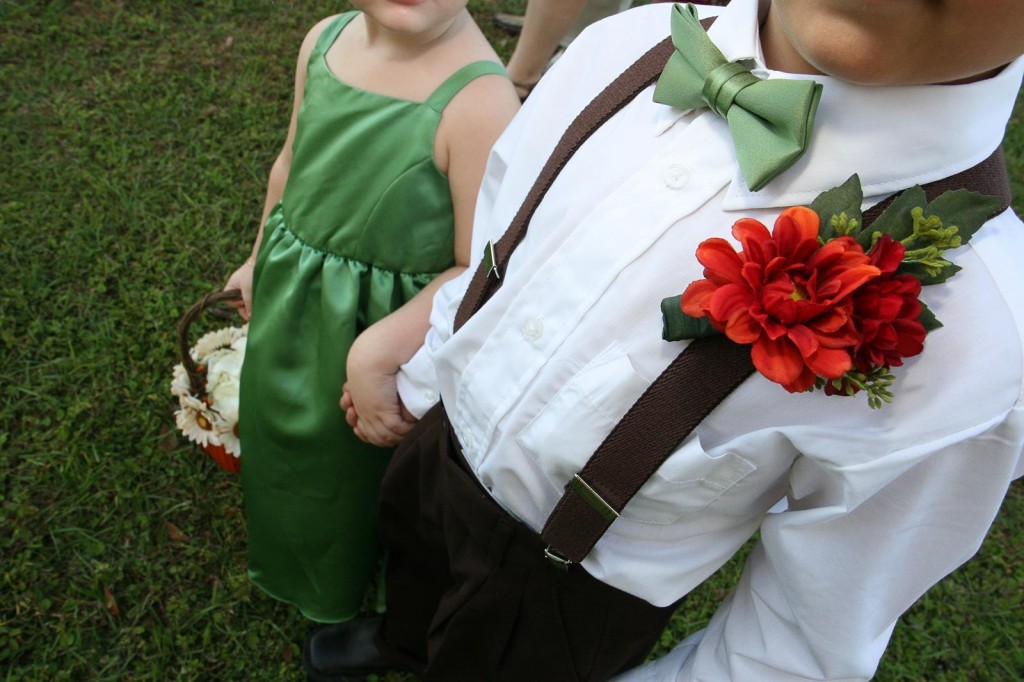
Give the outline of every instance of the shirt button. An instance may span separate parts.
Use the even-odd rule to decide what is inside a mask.
[[[689,171],[686,166],[679,164],[672,164],[665,169],[664,176],[664,181],[667,187],[674,189],[680,189],[688,182],[690,175]]]
[[[437,398],[437,394],[433,391],[428,389],[423,391],[423,396],[424,400],[429,401],[435,401]]]
[[[537,318],[530,318],[523,323],[521,329],[523,336],[526,340],[533,341],[541,337],[543,333],[543,321]]]
[[[463,445],[468,450],[472,450],[475,446],[475,440],[472,434],[466,434]]]

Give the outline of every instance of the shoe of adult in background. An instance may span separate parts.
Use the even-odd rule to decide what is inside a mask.
[[[522,30],[524,19],[523,15],[518,15],[506,13],[495,13],[493,20],[494,25],[500,29],[511,35],[518,35]]]

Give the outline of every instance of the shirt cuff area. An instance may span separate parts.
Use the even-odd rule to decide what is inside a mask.
[[[437,388],[437,378],[430,355],[424,346],[406,363],[402,365],[396,377],[397,389],[402,402],[407,410],[414,416],[419,419],[440,400]]]
[[[610,682],[678,682],[691,679],[693,656],[704,635],[705,630],[701,630],[692,634],[664,656],[660,658],[619,674],[610,680]]]

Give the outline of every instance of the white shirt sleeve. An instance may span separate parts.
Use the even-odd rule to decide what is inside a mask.
[[[419,419],[439,400],[438,382],[433,360],[434,353],[452,334],[454,318],[474,269],[468,269],[458,277],[451,280],[440,287],[434,296],[430,319],[430,325],[423,344],[410,360],[401,367],[396,377],[397,387],[402,402],[412,415]]]
[[[861,500],[849,483],[861,474],[803,460],[795,468],[788,510],[767,517],[733,594],[725,600],[705,630],[687,639],[663,658],[618,676],[614,682],[687,680],[745,682],[791,682],[811,680],[871,680],[898,617],[935,583],[975,554],[996,514],[1018,460],[1024,414],[1018,406],[1002,420],[962,440],[927,445],[931,453]]]

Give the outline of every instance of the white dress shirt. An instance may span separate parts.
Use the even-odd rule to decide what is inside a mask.
[[[947,255],[964,269],[944,285],[925,287],[922,297],[945,326],[928,335],[923,353],[895,369],[895,402],[873,411],[864,396],[830,397],[821,392],[791,394],[755,373],[711,414],[640,491],[582,564],[596,578],[661,606],[672,603],[711,575],[756,531],[761,531],[738,586],[704,630],[691,636],[666,657],[625,674],[621,680],[773,681],[870,679],[897,619],[925,590],[976,552],[1013,477],[1021,473],[1024,283],[1018,269],[1024,234],[1020,220],[1009,210],[989,222],[968,245]],[[744,187],[725,122],[708,110],[684,111],[653,103],[649,88],[601,128],[576,154],[543,200],[494,297],[454,336],[451,323],[474,267],[438,292],[425,345],[398,375],[402,400],[420,415],[441,396],[466,454],[482,483],[505,509],[535,530],[541,528],[573,474],[578,472],[616,422],[686,344],[663,341],[660,302],[703,276],[694,250],[704,238],[729,236],[733,221],[752,216],[771,226],[782,207],[805,203],[858,172],[870,205],[897,190],[949,176],[986,158],[1000,143],[1024,70],[1020,59],[991,80],[956,86],[862,87],[819,76],[824,86],[811,147],[803,159],[758,193]],[[473,255],[504,232],[562,132],[599,90],[669,32],[669,5],[650,5],[622,13],[585,31],[544,79],[491,153],[476,212]],[[783,76],[764,68],[758,39],[758,0],[735,0],[726,8],[700,8],[704,14],[722,12],[709,34],[729,60],[751,60],[759,77]]]

